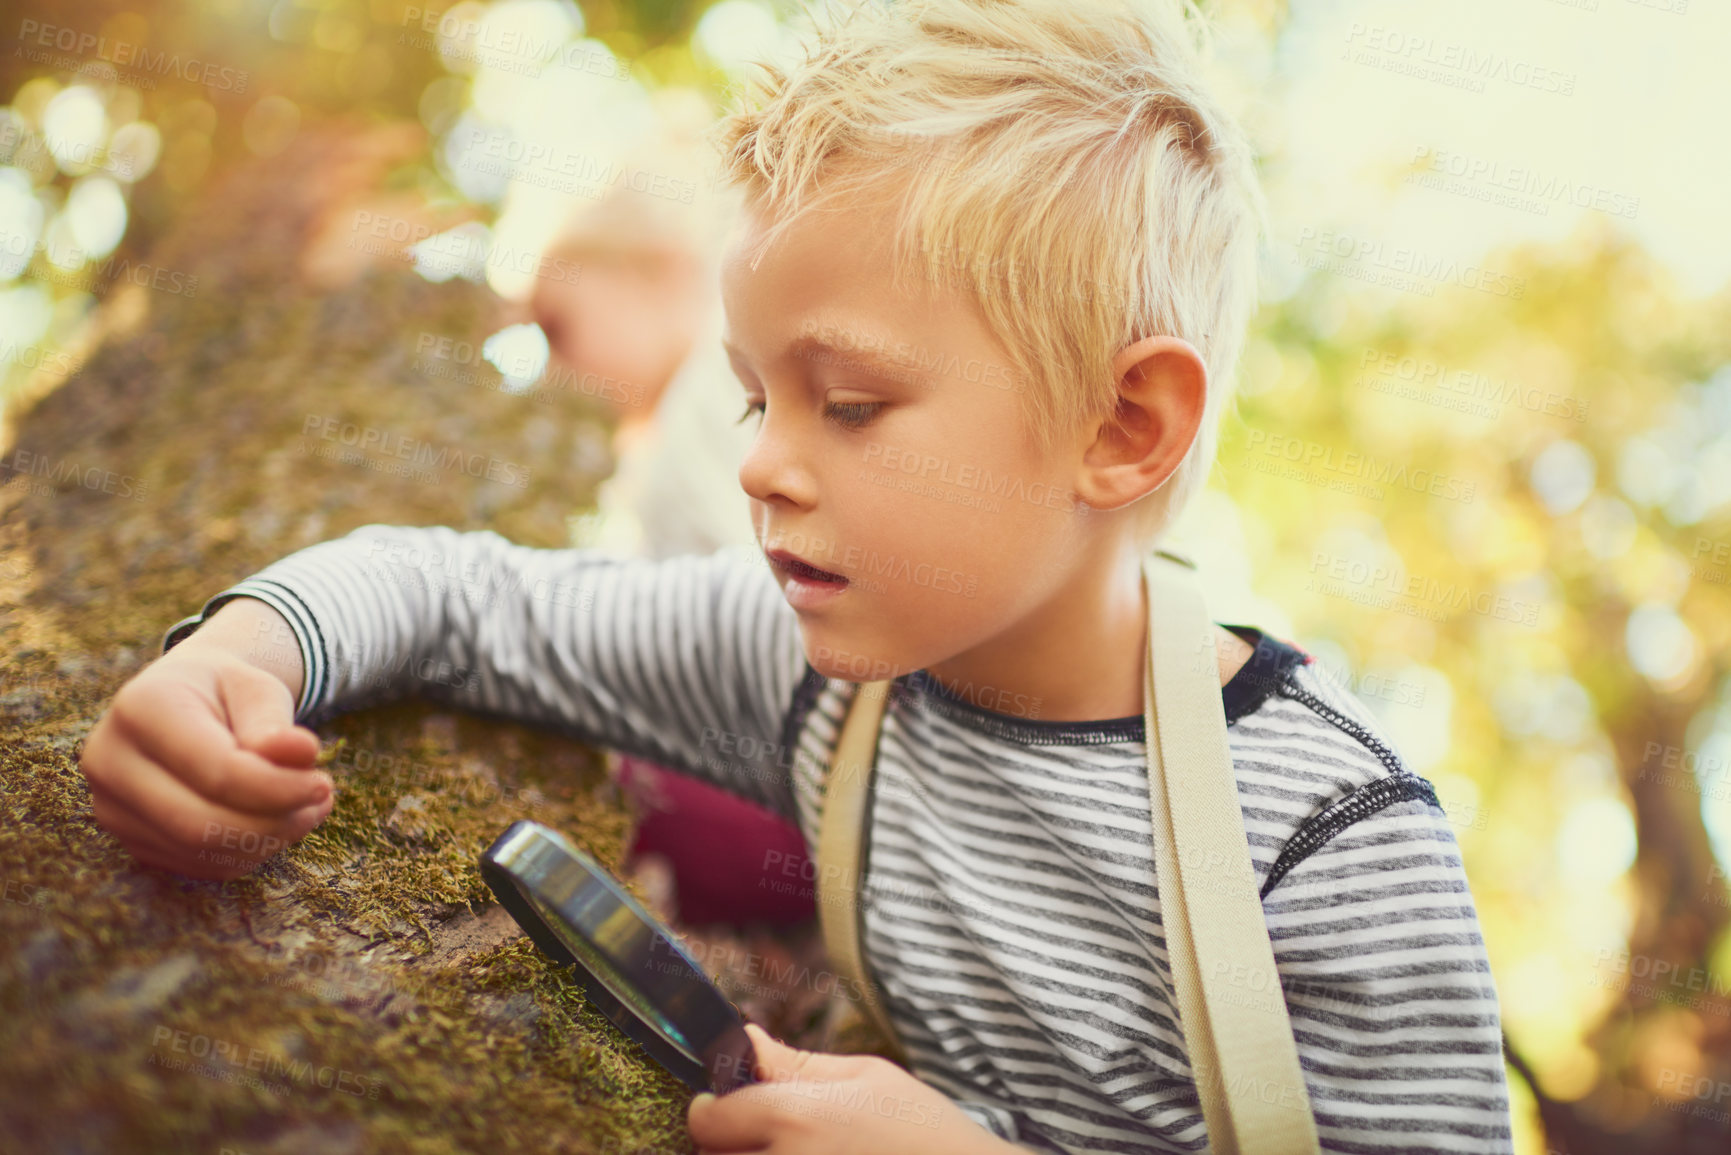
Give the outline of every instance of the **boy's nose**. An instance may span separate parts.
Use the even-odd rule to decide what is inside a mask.
[[[769,504],[780,502],[808,508],[816,498],[815,479],[804,465],[794,438],[786,431],[781,423],[766,412],[762,416],[748,419],[761,421],[756,437],[742,460],[739,473],[740,485],[749,498]]]

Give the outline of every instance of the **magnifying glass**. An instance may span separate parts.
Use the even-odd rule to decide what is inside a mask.
[[[497,898],[543,952],[562,965],[571,965],[590,1002],[666,1069],[693,1090],[719,1094],[756,1081],[754,1050],[739,1013],[662,923],[626,893],[604,868],[553,828],[522,819],[508,828],[480,858],[482,876]]]

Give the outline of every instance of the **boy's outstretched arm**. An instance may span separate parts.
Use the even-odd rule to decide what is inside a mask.
[[[791,816],[790,755],[779,730],[805,665],[796,622],[759,555],[743,549],[651,561],[591,550],[530,548],[485,531],[370,525],[291,554],[207,600],[203,612],[173,625],[163,640],[168,653],[134,681],[153,684],[195,673],[169,661],[202,635],[196,654],[223,648],[206,631],[238,628],[238,644],[279,663],[273,674],[228,651],[230,678],[247,678],[235,662],[270,680],[281,700],[275,728],[318,721],[338,711],[417,693],[475,710],[560,727],[583,739],[681,767]],[[235,733],[226,738],[208,728],[191,734],[169,753],[170,759],[207,758]],[[93,783],[131,781],[106,742],[85,765]],[[152,811],[159,843],[169,828],[174,846],[197,834],[188,818]],[[284,766],[316,755],[316,737],[302,728]],[[256,607],[237,628],[223,625],[239,605]],[[317,820],[300,829],[281,823],[272,834],[304,834]],[[161,808],[188,800],[172,792],[157,799]],[[141,697],[129,682],[126,705]]]

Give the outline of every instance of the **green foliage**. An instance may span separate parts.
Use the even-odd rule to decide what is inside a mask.
[[[1564,243],[1487,256],[1523,284],[1518,300],[1445,284],[1430,295],[1360,288],[1329,270],[1311,274],[1291,298],[1264,308],[1245,366],[1244,398],[1223,436],[1218,482],[1239,525],[1256,591],[1289,617],[1294,633],[1341,671],[1384,722],[1404,755],[1438,784],[1468,866],[1511,1039],[1538,1075],[1546,1103],[1551,1139],[1590,1152],[1601,1121],[1615,1115],[1654,1151],[1700,1123],[1661,1108],[1654,1081],[1667,1066],[1726,1078],[1726,1051],[1705,1051],[1731,1005],[1712,954],[1727,925],[1726,887],[1702,819],[1707,780],[1661,770],[1659,751],[1697,751],[1717,723],[1731,630],[1723,570],[1699,563],[1700,545],[1731,537],[1731,506],[1689,502],[1686,489],[1711,469],[1728,424],[1719,400],[1731,383],[1731,295],[1690,300],[1637,244],[1612,230],[1586,226]],[[1630,480],[1631,444],[1665,434],[1681,413],[1691,430],[1665,498]],[[1630,658],[1644,622],[1674,612],[1693,643],[1646,673]],[[1668,964],[1698,980],[1684,995],[1629,982],[1628,958]]]

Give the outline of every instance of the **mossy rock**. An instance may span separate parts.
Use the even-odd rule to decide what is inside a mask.
[[[15,447],[50,465],[38,475],[0,473],[0,1007],[0,1129],[18,1149],[48,1152],[237,1152],[690,1151],[682,1117],[690,1094],[606,1022],[492,903],[476,867],[479,853],[514,820],[527,816],[565,831],[604,862],[619,864],[631,821],[596,752],[564,736],[410,700],[342,715],[321,729],[339,800],[322,827],[245,878],[217,884],[139,866],[94,819],[77,752],[114,690],[157,654],[164,629],[223,587],[291,551],[374,521],[493,529],[522,543],[558,547],[608,467],[608,416],[577,395],[555,402],[503,392],[486,364],[436,377],[415,366],[415,342],[428,331],[477,343],[497,322],[491,297],[471,282],[427,283],[400,262],[378,262],[344,288],[317,290],[296,272],[309,239],[379,178],[364,133],[308,133],[287,155],[229,174],[149,259],[199,280],[191,296],[129,286],[104,300],[98,344],[78,374],[11,417]],[[526,486],[444,471],[431,483],[300,452],[307,417],[326,416],[492,455],[528,468]],[[87,484],[92,469],[132,480],[123,494]]]

